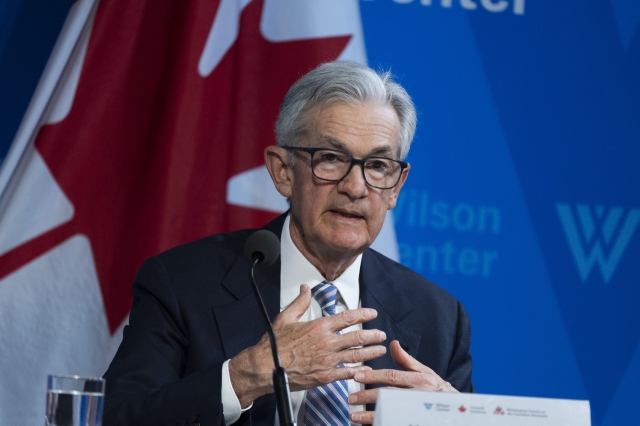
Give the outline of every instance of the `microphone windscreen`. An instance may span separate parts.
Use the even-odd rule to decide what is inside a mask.
[[[244,254],[251,262],[258,256],[262,258],[258,265],[266,267],[274,263],[280,255],[280,242],[277,236],[272,232],[262,229],[264,230],[259,230],[250,235],[245,244],[244,250]]]

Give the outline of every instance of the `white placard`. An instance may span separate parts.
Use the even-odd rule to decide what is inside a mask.
[[[507,426],[591,426],[589,401],[571,400],[460,393],[449,393],[393,389],[381,389],[378,398],[374,426],[428,426],[432,425],[477,426],[502,425]]]

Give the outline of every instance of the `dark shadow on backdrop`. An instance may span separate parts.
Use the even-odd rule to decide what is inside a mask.
[[[24,114],[73,1],[5,0],[0,0],[0,162],[4,159]]]

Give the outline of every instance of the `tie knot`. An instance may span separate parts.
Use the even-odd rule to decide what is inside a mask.
[[[329,316],[335,314],[335,306],[337,294],[338,290],[336,286],[329,282],[325,281],[312,288],[312,293],[315,299],[319,304],[322,310],[323,316]]]

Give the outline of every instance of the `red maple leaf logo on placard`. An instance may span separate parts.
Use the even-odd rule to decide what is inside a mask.
[[[220,1],[159,2],[149,1],[108,1],[100,2],[72,107],[66,118],[59,123],[43,126],[34,143],[58,184],[74,206],[74,216],[70,221],[31,240],[0,257],[0,279],[78,233],[86,235],[90,241],[111,333],[117,328],[126,316],[131,306],[130,286],[137,269],[146,258],[170,247],[214,233],[245,227],[261,226],[275,214],[225,204],[226,183],[230,177],[263,164],[263,148],[274,143],[273,128],[280,103],[290,85],[302,75],[322,62],[336,59],[349,41],[349,36],[270,43],[259,30],[264,0],[254,0],[242,12],[239,32],[235,42],[211,74],[205,77],[198,74],[198,63]]]
[[[465,405],[461,405],[458,410],[462,413],[464,413],[467,409],[463,406]]]

